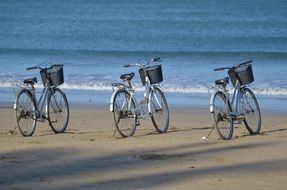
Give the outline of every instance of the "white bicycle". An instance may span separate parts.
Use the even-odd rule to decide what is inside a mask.
[[[132,86],[131,81],[135,74],[131,73],[121,75],[120,79],[122,79],[125,83],[112,83],[113,91],[110,102],[110,111],[113,113],[116,131],[123,137],[132,136],[136,130],[136,126],[140,125],[139,119],[143,118],[150,117],[155,128],[157,132],[161,133],[165,133],[168,129],[169,125],[169,110],[168,106],[163,90],[160,86],[159,83],[163,81],[161,65],[150,66],[151,63],[156,62],[160,62],[160,58],[152,58],[144,64],[139,64],[145,59],[139,59],[136,63],[125,65],[123,67],[140,67],[139,72],[141,79],[142,85],[145,86],[145,91],[142,99],[139,104],[135,97],[135,90]]]
[[[216,80],[214,89],[215,90],[210,99],[210,111],[213,115],[214,127],[216,128],[219,135],[221,139],[227,140],[231,138],[233,133],[234,124],[241,124],[242,120],[251,135],[255,135],[259,133],[261,128],[261,115],[259,105],[255,96],[251,89],[246,86],[247,85],[254,81],[251,63],[251,60],[232,67],[223,67],[214,69],[214,71],[218,71],[228,69],[228,70],[229,77],[222,79]],[[231,102],[228,90],[226,86],[229,82],[229,78],[230,78],[234,87],[233,95]]]

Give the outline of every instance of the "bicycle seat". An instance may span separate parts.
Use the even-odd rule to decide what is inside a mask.
[[[132,72],[133,73],[124,74],[120,76],[120,80],[121,79],[129,81],[133,78],[135,74]]]
[[[223,79],[219,79],[215,81],[215,84],[218,85],[225,85],[229,83],[229,78],[227,77]]]
[[[34,78],[29,78],[24,80],[24,83],[34,85],[36,82],[37,84],[37,77],[32,77]]]

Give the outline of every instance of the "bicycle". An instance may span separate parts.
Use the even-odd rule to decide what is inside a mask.
[[[49,67],[44,68],[39,66],[35,66],[27,68],[27,70],[39,69],[41,77],[43,82],[44,88],[38,101],[36,95],[36,90],[34,86],[37,82],[37,77],[28,78],[23,81],[24,84],[18,85],[21,88],[17,91],[16,98],[14,103],[14,107],[16,114],[16,121],[19,129],[22,135],[26,137],[28,136],[32,136],[35,130],[37,121],[44,122],[47,120],[54,133],[63,133],[66,129],[68,124],[69,118],[69,107],[67,99],[65,93],[58,88],[58,86],[64,83],[63,70],[63,65],[56,64]]]
[[[139,119],[144,119],[149,115],[155,128],[157,132],[161,133],[165,133],[168,129],[169,125],[169,110],[167,102],[163,90],[160,86],[159,83],[163,81],[161,65],[156,65],[150,66],[151,63],[156,62],[161,62],[160,58],[151,58],[153,59],[145,60],[147,62],[143,64],[139,64],[145,59],[139,59],[136,63],[124,65],[124,67],[139,67],[139,74],[141,79],[142,85],[146,88],[142,99],[139,104],[135,97],[135,90],[132,86],[131,81],[135,75],[135,73],[124,74],[120,76],[124,83],[113,83],[112,88],[113,92],[110,101],[110,111],[113,113],[116,131],[120,134],[121,137],[128,137],[133,135],[136,129],[136,126],[140,126]]]
[[[242,120],[245,126],[251,135],[255,135],[259,133],[261,128],[261,115],[259,105],[255,96],[251,89],[246,86],[254,81],[252,66],[252,60],[238,64],[232,67],[222,67],[214,69],[214,71],[219,71],[223,70],[228,69],[228,75],[230,76],[223,79],[219,79],[215,81],[214,93],[211,95],[209,108],[211,113],[213,114],[213,122],[216,129],[221,139],[226,140],[232,139],[234,124],[241,124]],[[229,91],[226,87],[229,82],[230,78],[234,88],[231,103],[230,100]]]

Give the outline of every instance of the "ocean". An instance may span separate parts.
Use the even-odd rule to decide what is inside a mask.
[[[124,73],[135,72],[134,84],[141,96],[143,88],[140,82],[137,68],[123,68],[124,64],[131,63],[143,57],[161,57],[164,80],[161,84],[166,93],[169,104],[173,106],[208,107],[209,99],[208,87],[213,85],[214,80],[227,76],[227,71],[213,72],[214,67],[229,66],[249,60],[253,60],[252,66],[255,80],[250,86],[254,91],[263,110],[286,111],[287,87],[287,0],[266,1],[262,0],[215,0],[211,1],[203,0],[160,0],[156,1],[136,0],[41,0],[0,0],[0,102],[14,102],[14,89],[12,85],[28,77],[37,76],[40,82],[39,71],[26,71],[27,67],[42,64],[43,66],[57,63],[64,64],[65,83],[60,87],[66,92],[70,102],[94,103],[108,106],[110,96],[112,92],[111,83],[120,81],[119,76]],[[37,87],[41,89],[41,81]]]

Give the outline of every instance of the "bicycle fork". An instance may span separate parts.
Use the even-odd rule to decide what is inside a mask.
[[[231,103],[233,109],[234,107],[234,112],[231,112],[230,114],[233,118],[234,120],[238,121],[238,124],[242,124],[241,123],[245,118],[244,114],[243,113],[243,104],[245,104],[241,101],[245,98],[242,91],[243,91],[243,88],[241,88],[238,86],[236,86],[234,90],[234,93],[232,98],[232,102]]]

